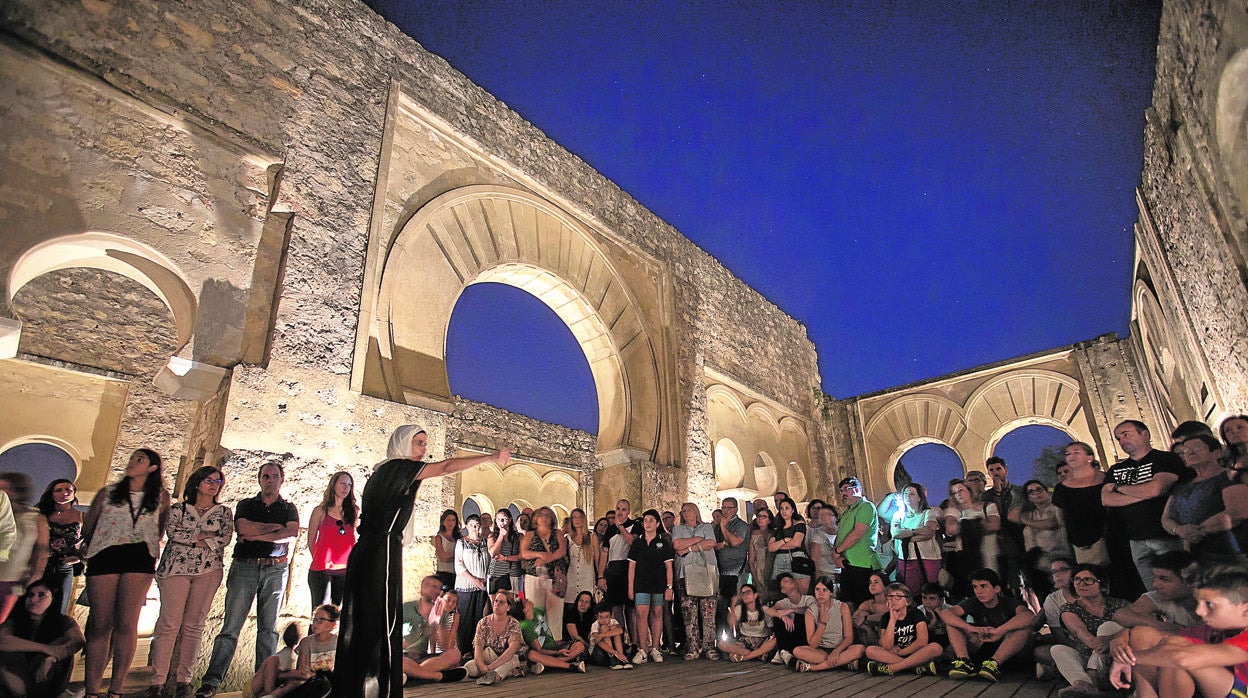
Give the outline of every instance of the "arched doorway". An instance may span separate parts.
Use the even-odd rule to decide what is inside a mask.
[[[929,505],[936,506],[947,497],[947,484],[951,479],[964,477],[965,469],[961,459],[956,452],[946,444],[931,441],[916,444],[908,448],[898,457],[896,465],[893,469],[893,480],[897,478],[897,470],[902,467],[914,482],[922,483],[927,490]]]
[[[465,288],[453,310],[447,334],[447,370],[450,388],[454,394],[537,419],[592,433],[598,432],[598,406],[592,374],[580,345],[559,316],[539,299],[525,290],[498,283],[476,283]]]
[[[1024,425],[1008,432],[993,446],[993,455],[1005,459],[1011,483],[1019,485],[1030,479],[1038,479],[1050,486],[1056,482],[1055,466],[1064,459],[1063,453],[1065,445],[1075,439],[1066,432],[1051,426],[1043,425]]]
[[[0,453],[0,473],[16,472],[25,474],[31,481],[31,501],[23,503],[31,507],[35,504],[50,482],[57,479],[67,479],[76,482],[78,468],[72,456],[63,449],[52,444],[39,442],[33,442],[15,446]]]

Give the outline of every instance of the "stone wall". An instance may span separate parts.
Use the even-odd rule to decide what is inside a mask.
[[[1145,129],[1145,158],[1140,189],[1141,224],[1137,226],[1138,278],[1145,279],[1157,297],[1180,356],[1171,359],[1189,367],[1190,395],[1170,395],[1171,399],[1192,401],[1175,413],[1192,413],[1214,423],[1224,414],[1248,411],[1248,325],[1248,271],[1243,258],[1248,247],[1248,200],[1243,185],[1248,138],[1243,126],[1248,113],[1244,96],[1248,79],[1248,11],[1243,4],[1210,0],[1170,0],[1162,15],[1155,90]],[[1212,394],[1202,410],[1201,392]]]

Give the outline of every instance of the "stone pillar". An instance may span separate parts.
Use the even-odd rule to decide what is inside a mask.
[[[1139,419],[1155,430],[1161,431],[1157,413],[1146,394],[1138,365],[1137,354],[1129,340],[1121,340],[1113,332],[1094,339],[1074,345],[1074,354],[1080,373],[1080,381],[1084,388],[1084,408],[1087,412],[1091,431],[1095,434],[1096,443],[1092,444],[1108,465],[1125,457],[1112,436],[1113,427],[1125,419]],[[1164,446],[1161,439],[1155,437],[1153,442]]]

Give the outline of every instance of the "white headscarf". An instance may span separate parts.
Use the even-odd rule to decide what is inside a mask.
[[[426,432],[424,428],[418,425],[409,424],[398,427],[393,433],[387,445],[387,459],[401,458],[408,459],[412,458],[411,444],[412,440],[418,433]]]

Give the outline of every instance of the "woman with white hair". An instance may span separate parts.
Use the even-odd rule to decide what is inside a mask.
[[[402,601],[402,533],[409,519],[422,480],[457,473],[488,462],[506,465],[511,453],[505,448],[491,454],[424,463],[429,438],[424,429],[415,425],[404,425],[395,430],[387,447],[388,460],[378,465],[363,489],[358,540],[350,555],[345,585],[334,678],[334,695],[354,697],[373,696],[380,698],[402,695],[404,676],[402,669],[402,625],[399,621]]]

